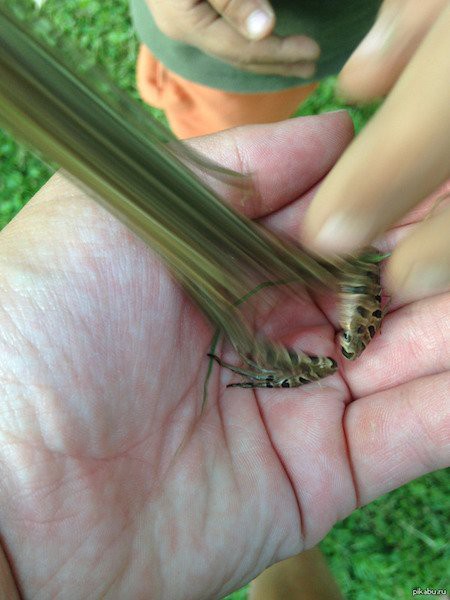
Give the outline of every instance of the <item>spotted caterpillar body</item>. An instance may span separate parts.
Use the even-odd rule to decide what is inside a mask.
[[[352,263],[349,268],[342,275],[340,283],[340,325],[342,329],[339,339],[342,354],[349,360],[354,360],[360,356],[375,335],[380,329],[385,312],[382,308],[382,291],[380,279],[380,262],[386,257],[381,255],[373,248],[368,248],[366,252]]]
[[[244,382],[228,384],[228,387],[259,388],[284,388],[297,387],[318,380],[331,374],[337,370],[337,364],[335,360],[329,357],[315,356],[297,352],[284,346],[271,344],[264,347],[264,351],[258,350],[259,360],[255,361],[252,356],[243,357],[248,366],[248,370],[223,362],[217,355],[210,354],[220,365],[247,378]]]
[[[342,331],[339,337],[341,352],[346,359],[353,360],[359,357],[380,328],[385,312],[382,308],[382,292],[380,280],[380,264],[388,255],[381,255],[375,248],[367,248],[362,255],[346,264],[345,268],[340,269],[339,297],[340,301],[339,320]],[[221,366],[245,377],[244,381],[231,384],[227,387],[257,388],[286,388],[297,387],[323,378],[337,371],[337,362],[331,357],[312,356],[275,344],[258,344],[256,355],[241,354],[248,368],[242,368],[226,363],[214,354],[208,354]]]

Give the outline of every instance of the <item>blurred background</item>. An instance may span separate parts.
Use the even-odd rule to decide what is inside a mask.
[[[448,541],[448,494],[448,475],[442,471],[421,478],[379,499],[367,507],[361,509],[337,525],[323,541],[321,547],[344,594],[349,600],[394,599],[411,598],[413,587],[445,588],[448,583],[448,567],[450,563],[450,545]],[[40,10],[66,36],[96,59],[118,86],[138,100],[138,95],[135,88],[134,71],[138,44],[131,25],[127,0],[47,0]],[[57,166],[43,161],[0,128],[0,230],[8,223],[28,200],[48,179]],[[361,108],[347,107],[334,94],[335,79],[330,78],[323,81],[317,90],[298,110],[297,115],[315,114],[341,108],[348,108],[358,132],[377,109],[377,103]],[[227,597],[230,600],[244,600],[248,595],[245,588]],[[146,107],[159,119],[165,122],[163,112]]]

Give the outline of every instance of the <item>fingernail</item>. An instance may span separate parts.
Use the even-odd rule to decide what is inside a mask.
[[[401,288],[402,295],[415,297],[443,291],[450,286],[450,274],[448,268],[443,265],[428,265],[420,264],[414,266]]]
[[[315,248],[320,251],[327,252],[345,253],[365,244],[370,238],[372,233],[372,229],[366,220],[359,221],[354,215],[340,214],[335,214],[325,221],[312,241]]]
[[[272,22],[273,15],[259,9],[252,12],[248,17],[246,21],[246,28],[248,33],[250,37],[255,39],[259,38],[267,32]]]

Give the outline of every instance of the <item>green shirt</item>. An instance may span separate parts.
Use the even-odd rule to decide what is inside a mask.
[[[274,91],[305,84],[339,72],[348,57],[365,35],[373,23],[382,0],[300,0],[296,2],[288,0],[273,0],[272,4],[276,15],[275,33],[282,36],[297,34],[301,34],[311,37],[317,41],[321,48],[321,53],[316,73],[312,79],[254,74],[240,70],[218,59],[209,56],[193,46],[170,39],[158,29],[145,0],[130,0],[132,18],[137,32],[141,40],[166,67],[184,78],[213,88],[244,93]]]

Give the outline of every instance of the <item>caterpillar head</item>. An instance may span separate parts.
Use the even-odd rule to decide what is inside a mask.
[[[359,325],[358,328],[353,331],[350,330],[342,332],[339,337],[339,341],[342,353],[345,358],[352,361],[358,358],[363,352],[370,341],[372,336],[371,334],[373,326]]]

